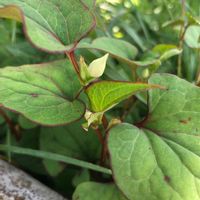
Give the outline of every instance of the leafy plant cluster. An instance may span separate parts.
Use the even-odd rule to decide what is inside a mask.
[[[200,104],[199,47],[200,29],[199,8],[198,1],[180,1],[166,0],[146,1],[142,2],[138,0],[112,1],[78,0],[0,0],[0,34],[0,102],[1,106],[0,115],[0,148],[2,159],[6,159],[18,165],[57,191],[70,198],[85,200],[126,200],[200,200]]]

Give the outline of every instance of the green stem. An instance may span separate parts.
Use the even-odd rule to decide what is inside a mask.
[[[75,56],[74,51],[70,51],[72,52],[67,53],[67,55],[71,62],[74,67],[75,71],[76,71],[78,76],[79,76],[79,79],[81,79],[80,74],[79,66],[76,60]],[[98,127],[97,129],[94,129],[95,132],[98,138],[100,143],[101,143],[102,147],[103,150],[104,148],[104,144],[105,144],[102,132],[101,131]]]
[[[182,0],[182,18],[184,19],[184,23],[182,24],[179,36],[179,49],[183,49],[184,41],[184,36],[187,28],[186,26],[186,22],[185,18],[186,14],[186,9],[185,0]],[[178,61],[177,74],[180,77],[182,77],[182,53],[180,53],[178,57]]]
[[[11,129],[7,128],[6,141],[6,143],[8,147],[9,149],[11,145],[11,135],[10,130]],[[11,153],[10,151],[7,151],[8,162],[11,163],[12,160]]]
[[[9,151],[16,154],[23,155],[31,156],[39,158],[52,160],[54,161],[66,163],[85,168],[95,171],[111,175],[112,173],[110,169],[99,166],[88,162],[79,160],[66,156],[61,155],[59,154],[53,153],[37,150],[30,149],[26,148],[16,147],[17,146],[0,145],[0,151],[5,151],[5,152]]]
[[[198,69],[196,77],[196,85],[199,86],[200,86],[200,51],[198,48]]]

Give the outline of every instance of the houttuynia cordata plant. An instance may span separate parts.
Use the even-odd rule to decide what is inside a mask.
[[[45,176],[48,172],[50,181],[49,186],[56,185],[54,189],[75,200],[200,200],[200,95],[198,70],[191,69],[199,58],[200,22],[193,9],[195,5],[191,5],[183,0],[177,2],[166,0],[160,3],[153,11],[155,16],[164,11],[160,19],[140,14],[156,5],[133,0],[119,1],[113,6],[112,1],[95,2],[95,0],[0,0],[0,14],[2,27],[12,24],[11,32],[0,27],[2,37],[0,54],[3,55],[1,65],[7,66],[0,69],[0,121],[2,130],[0,134],[0,149],[5,158],[20,164],[22,168],[39,177]],[[11,60],[13,56],[7,56],[6,51],[23,58],[17,62]],[[9,34],[11,35],[11,45],[5,42]],[[181,12],[179,16],[173,13],[177,7]],[[23,38],[22,29],[25,36],[26,42]],[[62,186],[67,182],[68,186]]]

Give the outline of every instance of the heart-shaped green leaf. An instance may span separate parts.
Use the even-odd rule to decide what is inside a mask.
[[[76,199],[85,200],[100,200],[98,199],[107,200],[127,200],[114,184],[104,184],[93,182],[85,182],[79,185],[78,186],[73,195],[73,200],[78,200]]]
[[[199,200],[200,196],[200,119],[200,89],[185,81],[173,75],[155,75],[150,79],[150,83],[166,86],[169,90],[155,90],[149,91],[149,114],[147,119],[140,124],[141,129],[129,124],[120,124],[111,129],[108,143],[111,156],[112,167],[116,182],[125,195],[131,200],[191,200]]]
[[[63,60],[45,64],[33,65],[28,65],[20,67],[7,67],[0,70],[0,104],[6,108],[13,110],[22,114],[29,119],[38,123],[46,125],[56,125],[69,123],[73,121],[78,120],[83,115],[85,111],[85,107],[82,102],[77,100],[73,100],[76,94],[80,89],[80,84],[77,78],[73,68],[69,61]]]
[[[119,81],[100,81],[94,83],[87,88],[86,91],[90,101],[91,109],[94,112],[104,112],[111,108],[120,102],[138,92],[143,91],[154,88],[158,88],[160,86],[156,85],[152,85],[144,83],[138,83]]]
[[[33,45],[45,51],[52,52],[64,52],[69,51],[75,47],[76,43],[90,31],[95,24],[95,19],[88,7],[91,7],[92,1],[94,4],[94,0],[86,1],[87,7],[81,0],[45,0],[41,1],[37,0],[0,0],[0,17],[11,18],[22,22],[24,26],[25,33],[28,38]]]

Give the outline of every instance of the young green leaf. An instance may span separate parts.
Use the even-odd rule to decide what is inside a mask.
[[[158,44],[152,49],[151,54],[152,52],[152,57],[148,58],[147,60],[141,61],[137,61],[135,62],[139,64],[137,65],[144,66],[137,69],[137,72],[139,76],[143,76],[141,77],[147,79],[154,73],[155,73],[162,64],[165,61],[172,57],[180,54],[181,52],[182,54],[182,49],[179,49],[177,46],[168,44]]]
[[[149,82],[152,84],[159,84],[165,86],[169,90],[153,90],[149,91],[149,114],[146,120],[140,124],[140,129],[130,124],[120,124],[111,129],[108,142],[109,149],[111,156],[112,167],[116,182],[119,187],[130,200],[167,200],[171,199],[178,200],[188,200],[192,199],[199,200],[200,176],[200,136],[199,132],[200,128],[200,108],[199,104],[200,98],[200,89],[187,82],[172,75],[153,75]]]
[[[83,115],[85,111],[85,107],[81,101],[77,100],[73,100],[76,95],[81,87],[78,79],[74,78],[76,75],[72,66],[69,61],[64,60],[60,60],[55,62],[43,64],[33,65],[28,65],[15,68],[16,67],[7,67],[0,70],[0,104],[6,108],[20,113],[32,121],[46,125],[57,125],[69,123],[73,121],[78,120]]]
[[[85,86],[89,84],[89,83],[95,79],[93,76],[92,78],[89,72],[88,66],[85,61],[83,57],[81,55],[79,63],[80,69],[80,80],[81,84]]]
[[[94,112],[104,112],[111,108],[120,102],[131,96],[136,93],[139,92],[154,88],[159,88],[159,86],[157,85],[152,85],[144,83],[123,82],[117,81],[100,81],[95,83],[94,83],[87,88],[86,92],[90,101],[91,109]]]
[[[89,9],[82,1],[78,0],[57,1],[53,0],[42,0],[44,1],[32,0],[23,1],[21,0],[0,0],[0,17],[10,18],[23,22],[24,28],[26,35],[32,44],[38,48],[50,52],[64,52],[69,51],[74,48],[77,42],[90,31],[95,24],[95,20],[94,17]],[[88,6],[95,2],[91,0],[90,1],[86,0]]]
[[[85,200],[99,200],[99,196],[102,200],[126,200],[126,198],[124,196],[118,189],[114,184],[104,184],[93,182],[85,182],[78,185],[78,186],[73,195],[73,200],[78,200],[76,199]]]
[[[92,81],[93,81],[103,75],[104,72],[106,67],[106,64],[109,54],[106,54],[106,55],[100,58],[96,59],[88,66],[85,62],[84,58],[82,56],[80,59],[80,73],[81,81],[83,85],[87,85]]]

